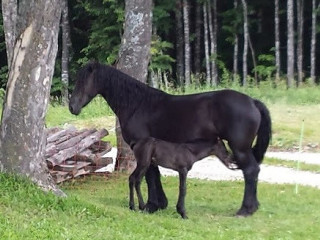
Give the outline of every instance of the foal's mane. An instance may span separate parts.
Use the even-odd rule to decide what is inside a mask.
[[[160,90],[151,87],[124,73],[112,67],[98,63],[93,63],[95,64],[94,68],[97,70],[96,73],[95,78],[99,85],[97,86],[101,89],[104,89],[105,93],[101,93],[107,100],[110,105],[114,105],[115,111],[120,110],[131,111],[135,109],[139,106],[148,109],[153,107],[153,104],[163,98],[167,94]]]

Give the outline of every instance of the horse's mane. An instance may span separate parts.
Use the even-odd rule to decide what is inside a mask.
[[[98,63],[93,63],[95,64],[94,68],[97,70],[95,78],[103,85],[99,86],[103,89],[107,89],[107,98],[110,105],[114,104],[115,111],[120,108],[123,109],[124,107],[126,111],[130,111],[135,109],[138,107],[153,108],[153,103],[164,97],[167,94],[160,90],[153,88],[122,72],[113,67],[112,67]]]

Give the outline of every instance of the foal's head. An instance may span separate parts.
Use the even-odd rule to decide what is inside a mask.
[[[78,71],[77,76],[75,87],[72,93],[69,103],[69,109],[71,113],[77,115],[80,113],[82,108],[88,104],[98,93],[98,87],[96,75],[97,75],[97,71],[99,67],[99,63],[89,63],[86,65]]]

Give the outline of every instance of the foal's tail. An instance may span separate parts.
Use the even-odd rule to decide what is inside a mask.
[[[254,147],[253,148],[253,153],[256,159],[256,161],[260,164],[262,161],[265,153],[268,147],[272,134],[271,119],[269,111],[265,105],[260,101],[255,99],[254,101],[255,105],[258,109],[260,112],[261,116],[261,120],[257,135],[256,143]]]

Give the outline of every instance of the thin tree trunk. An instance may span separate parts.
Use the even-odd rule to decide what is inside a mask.
[[[315,75],[316,57],[315,53],[316,51],[316,29],[317,19],[317,15],[316,0],[312,0],[312,27],[311,40],[310,65],[310,76],[311,84],[315,84]]]
[[[208,1],[208,19],[210,42],[210,51],[211,71],[211,85],[216,86],[217,84],[217,77],[216,58],[216,51],[217,47],[216,46],[217,42],[216,38],[217,30],[217,17],[216,4],[216,0],[213,0],[213,6],[211,6],[211,1]],[[212,10],[213,12],[213,17],[212,14]]]
[[[184,37],[183,30],[182,11],[182,5],[181,0],[177,0],[176,3],[175,20],[176,18],[176,54],[177,78],[178,84],[182,86],[184,82]]]
[[[125,1],[125,26],[121,46],[119,52],[119,60],[117,64],[118,69],[135,78],[142,82],[146,82],[149,62],[150,58],[150,48],[152,28],[152,1],[146,0],[137,0],[133,1]],[[130,172],[135,168],[135,163],[133,154],[129,146],[125,142],[122,137],[121,131],[118,119],[117,120],[116,128],[117,142],[117,146],[118,150],[116,168],[118,170],[126,170]]]
[[[62,99],[62,104],[67,107],[69,96],[68,98],[69,74],[69,49],[71,45],[70,32],[69,20],[68,9],[68,1],[66,0],[62,0],[62,17],[61,21],[62,31],[62,48],[61,67],[61,71],[62,91],[61,95]]]
[[[276,80],[279,81],[280,77],[281,64],[280,61],[280,33],[279,28],[280,24],[279,15],[279,0],[275,0],[275,55],[276,73]]]
[[[302,84],[303,80],[303,34],[304,26],[303,28],[304,14],[303,15],[304,7],[304,0],[297,0],[297,30],[298,34],[297,47],[297,62],[298,78],[298,82],[297,83],[299,87]]]
[[[237,32],[234,35],[234,42],[233,59],[233,81],[236,81],[238,73],[238,60],[239,44],[239,40]],[[234,0],[234,8],[237,9],[238,5],[238,1],[236,0]]]
[[[201,5],[199,1],[196,1],[196,17],[195,38],[194,57],[194,66],[196,78],[197,82],[198,81],[200,77],[201,67],[201,28],[203,23],[202,22],[202,15],[201,17],[202,10]]]
[[[2,7],[3,25],[5,37],[7,57],[8,69],[10,69],[12,60],[14,47],[17,36],[16,26],[17,22],[17,13],[18,15],[17,8],[17,0],[2,0]]]
[[[184,67],[185,65],[185,85],[188,86],[190,85],[191,81],[191,69],[190,65],[191,61],[190,40],[190,36],[189,17],[189,5],[188,0],[183,0],[183,13],[184,33],[184,37],[185,53],[184,51],[185,62]]]
[[[248,21],[247,4],[245,0],[241,0],[242,2],[243,8],[244,26],[243,24],[244,32],[244,39],[243,56],[243,76],[242,85],[245,86],[246,86],[247,82],[247,62],[248,44],[248,40],[249,42],[248,35],[249,35],[248,30]]]
[[[210,64],[209,49],[208,24],[207,7],[206,1],[203,5],[203,9],[204,25],[204,39],[205,53],[206,71],[206,85],[209,86],[210,86],[211,80],[211,73]]]
[[[256,60],[255,53],[252,43],[250,36],[249,30],[248,32],[248,43],[250,48],[251,54],[254,70],[254,77],[256,84],[259,84],[258,79],[257,70],[256,72],[257,66]]]
[[[289,88],[293,87],[294,81],[294,60],[295,56],[294,51],[294,13],[293,8],[294,10],[294,4],[293,0],[288,0],[287,3],[287,33],[288,31],[287,40],[287,87]]]
[[[25,175],[45,190],[52,190],[59,195],[63,195],[63,192],[56,187],[50,174],[44,156],[46,143],[45,124],[45,117],[47,109],[54,66],[58,45],[58,36],[59,24],[61,13],[61,6],[59,0],[41,1],[20,0],[17,8],[19,11],[16,21],[16,37],[12,55],[12,60],[10,66],[5,99],[2,115],[2,119],[0,131],[0,158],[3,171]],[[7,33],[6,35],[10,34],[10,29],[6,29]],[[10,18],[5,19],[10,21]]]

